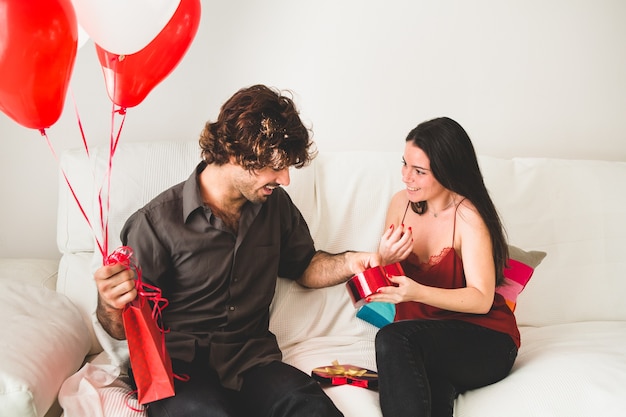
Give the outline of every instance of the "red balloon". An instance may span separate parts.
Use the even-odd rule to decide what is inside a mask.
[[[16,122],[28,128],[43,129],[55,123],[61,115],[77,51],[78,33],[75,13],[70,0],[0,0],[0,109]]]
[[[113,103],[123,108],[133,107],[142,102],[151,90],[173,71],[183,57],[195,36],[199,25],[201,9],[200,0],[181,0],[180,4],[170,20],[162,30],[146,47],[135,53],[127,55],[119,55],[107,51],[96,44],[96,50],[103,72],[108,94]]]

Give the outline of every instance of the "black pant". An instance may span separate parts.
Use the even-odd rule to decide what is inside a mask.
[[[343,416],[316,381],[306,374],[292,366],[278,361],[266,365],[253,368],[244,374],[244,381],[241,391],[236,391],[224,388],[220,383],[216,373],[207,366],[200,363],[188,363],[172,360],[174,372],[180,375],[185,374],[190,377],[189,381],[180,381],[175,379],[176,396],[153,402],[148,405],[147,412],[149,417],[285,417],[338,417]]]
[[[517,348],[510,336],[468,323],[457,321],[406,320],[393,323],[381,328],[376,337],[376,355],[379,378],[379,390],[381,407],[384,417],[452,417],[455,398],[462,392],[494,383],[504,378],[510,371],[517,355]]]

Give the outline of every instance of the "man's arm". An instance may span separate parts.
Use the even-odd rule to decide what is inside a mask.
[[[123,340],[126,338],[123,323],[122,314],[122,310],[112,308],[104,305],[104,303],[100,295],[98,297],[98,302],[96,312],[96,316],[103,329],[112,337],[118,340]]]
[[[331,286],[347,281],[350,278],[368,268],[380,265],[380,255],[376,253],[360,252],[353,252],[349,251],[337,254],[332,254],[322,251],[317,251],[313,257],[308,267],[298,281],[301,285],[311,288],[319,288]]]

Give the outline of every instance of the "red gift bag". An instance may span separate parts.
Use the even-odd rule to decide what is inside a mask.
[[[140,294],[135,300],[127,305],[123,312],[123,319],[129,350],[131,367],[137,388],[138,402],[144,404],[175,395],[171,360],[165,346],[164,336],[156,321],[146,296]]]
[[[130,356],[130,362],[137,389],[138,402],[142,405],[158,400],[174,396],[174,378],[170,356],[167,351],[165,343],[164,331],[159,322],[161,310],[167,305],[167,300],[161,297],[160,289],[147,284],[141,281],[141,269],[132,261],[132,249],[128,247],[119,248],[107,258],[106,263],[110,264],[119,262],[135,270],[137,276],[136,285],[138,295],[136,299],[125,306],[123,313],[123,320]],[[153,304],[152,308],[149,301]]]

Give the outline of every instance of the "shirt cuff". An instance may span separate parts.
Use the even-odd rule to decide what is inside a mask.
[[[129,355],[128,344],[126,340],[118,340],[109,335],[98,320],[95,311],[92,315],[92,321],[95,334],[103,349],[108,355],[112,364],[118,366],[123,370],[127,369],[129,362]]]

